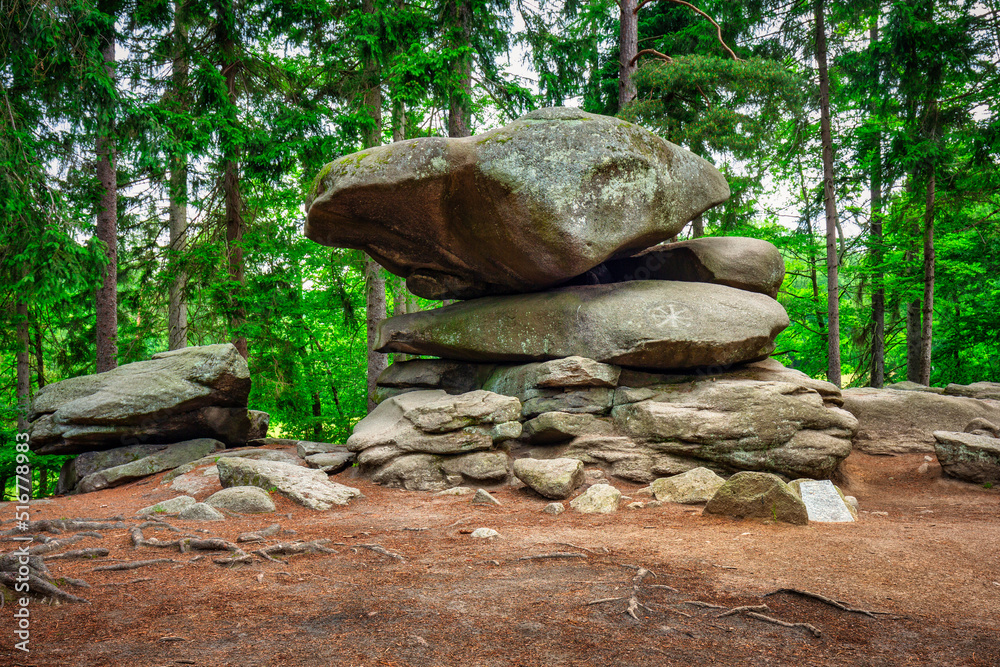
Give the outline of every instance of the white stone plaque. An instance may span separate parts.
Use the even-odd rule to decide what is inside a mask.
[[[806,507],[809,520],[819,522],[852,522],[856,520],[830,480],[818,480],[816,481],[804,481],[799,483],[801,498]]]

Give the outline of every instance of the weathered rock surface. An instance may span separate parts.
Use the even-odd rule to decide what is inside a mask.
[[[178,514],[186,508],[198,502],[194,498],[186,495],[183,495],[142,508],[136,512],[137,515],[160,514]]]
[[[268,432],[270,420],[270,415],[266,412],[255,410],[248,410],[250,425],[247,437],[247,441],[266,438]]]
[[[938,431],[933,434],[936,440],[935,451],[944,473],[952,477],[974,483],[1000,483],[1000,438],[968,433]]]
[[[361,472],[377,483],[415,490],[440,490],[460,484],[465,480],[481,483],[505,481],[509,474],[506,454],[493,451],[495,444],[521,436],[520,402],[515,398],[481,390],[451,396],[442,390],[420,390],[399,395],[384,401],[357,425],[346,444],[346,450],[358,453],[357,461]]]
[[[342,471],[351,465],[356,459],[356,455],[352,453],[344,451],[333,451],[335,452],[320,453],[309,455],[304,458],[309,467],[321,470],[329,475],[333,475]]]
[[[968,385],[952,384],[947,385],[944,390],[944,395],[959,396],[980,399],[1000,400],[1000,383],[983,381],[984,382],[976,382]]]
[[[57,494],[66,494],[71,492],[80,480],[91,474],[110,468],[133,462],[165,449],[168,445],[135,445],[100,451],[85,452],[66,462],[61,469],[59,481],[57,487]]]
[[[225,519],[225,516],[215,508],[205,503],[196,503],[184,508],[178,515],[178,519],[185,520],[208,521],[220,521]]]
[[[105,469],[88,475],[79,481],[74,490],[79,493],[86,493],[116,486],[167,470],[172,470],[192,461],[205,457],[212,452],[224,449],[224,444],[219,441],[207,438],[202,438],[173,444],[148,456],[131,462]]]
[[[849,497],[844,495],[841,489],[828,480],[797,479],[788,483],[788,488],[806,504],[809,521],[840,523],[858,521],[857,500],[852,503]]]
[[[276,507],[268,492],[256,486],[235,486],[225,488],[213,494],[203,502],[208,505],[217,509],[223,509],[233,512],[243,514],[270,513],[275,511]]]
[[[685,504],[694,504],[707,503],[724,483],[725,479],[705,467],[699,467],[680,474],[666,478],[659,478],[650,483],[653,493],[657,501]]]
[[[785,274],[784,260],[774,244],[759,239],[740,237],[707,237],[672,243],[667,243],[655,246],[630,257],[609,259],[568,284],[601,284],[639,280],[663,280],[712,283],[765,294],[775,299]]]
[[[944,388],[936,387],[932,387],[911,381],[907,380],[887,385],[883,388],[906,391],[918,391],[930,393],[941,394],[945,392]]]
[[[583,494],[570,501],[570,507],[581,513],[612,513],[618,510],[622,495],[618,489],[608,484],[595,484],[587,489]]]
[[[788,325],[788,317],[780,304],[766,296],[719,285],[670,281],[635,281],[627,283],[566,287],[542,293],[482,298],[431,310],[388,318],[379,324],[377,350],[384,352],[403,352],[482,362],[521,362],[581,356],[616,365],[663,370],[726,365],[766,358],[774,348],[774,337]]]
[[[843,390],[844,408],[856,416],[860,424],[854,439],[854,447],[867,454],[933,453],[935,448],[934,431],[962,432],[973,419],[982,418],[994,423],[1000,423],[1000,401],[941,395],[920,391],[903,391],[888,389],[859,388]]]
[[[497,499],[484,489],[477,489],[470,503],[475,505],[500,506],[501,504]]]
[[[358,489],[329,481],[326,474],[321,471],[302,467],[287,463],[268,461],[256,461],[243,458],[230,457],[219,459],[218,464],[220,482],[224,487],[247,486],[257,486],[267,491],[275,490],[292,500],[308,508],[318,510],[326,510],[335,505],[345,505],[351,500],[362,495]]]
[[[736,518],[765,518],[800,525],[808,524],[808,515],[806,507],[800,498],[776,475],[757,472],[741,472],[733,476],[723,484],[705,507],[704,513],[728,516]]]
[[[406,277],[409,291],[429,299],[467,298],[541,290],[581,274],[613,256],[645,248],[676,235],[691,218],[729,198],[728,183],[710,163],[634,124],[569,108],[536,110],[504,127],[477,136],[459,139],[423,138],[372,148],[328,164],[317,178],[307,201],[306,237],[325,245],[363,249],[390,272]]]
[[[378,387],[393,390],[404,389],[441,389],[450,394],[460,394],[482,388],[483,384],[494,368],[490,365],[474,364],[438,359],[416,359],[392,363],[378,378]]]
[[[547,444],[568,441],[577,436],[588,435],[611,435],[614,431],[611,423],[600,419],[591,414],[578,414],[563,412],[545,412],[524,423],[522,435],[533,444]]]
[[[109,449],[131,444],[164,444],[205,437],[217,439],[233,447],[246,442],[250,422],[247,409],[250,379],[247,363],[231,344],[187,348],[155,354],[152,360],[127,364],[103,373],[72,378],[48,385],[38,392],[29,415],[31,449],[39,454],[70,454]]]
[[[522,458],[514,461],[513,468],[515,476],[536,492],[544,497],[552,499],[562,499],[567,498],[584,482],[584,465],[580,460],[568,458],[540,459]]]

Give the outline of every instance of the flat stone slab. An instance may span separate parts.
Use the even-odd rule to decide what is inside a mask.
[[[528,362],[579,356],[611,364],[659,370],[725,365],[762,359],[774,351],[774,338],[790,323],[782,305],[767,296],[720,285],[649,280],[615,284],[566,287],[539,293],[476,299],[432,310],[392,317],[379,323],[377,351],[418,354],[481,362]]]
[[[810,521],[838,523],[855,521],[851,511],[830,480],[817,480],[813,481],[800,481],[799,490]]]

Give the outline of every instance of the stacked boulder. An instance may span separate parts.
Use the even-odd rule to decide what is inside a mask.
[[[248,365],[232,344],[193,347],[156,354],[151,360],[127,364],[100,374],[76,377],[45,386],[37,393],[29,416],[29,443],[32,451],[42,454],[82,454],[64,466],[59,485],[59,492],[95,490],[119,484],[183,464],[223,448],[245,445],[251,425],[247,404],[251,383]]]
[[[849,452],[856,419],[842,410],[839,390],[768,360],[776,337],[789,321],[775,297],[784,275],[783,260],[775,247],[758,239],[704,238],[668,244],[690,220],[729,197],[729,186],[713,165],[635,125],[573,108],[537,110],[502,128],[474,137],[417,139],[369,149],[328,164],[317,178],[307,203],[306,236],[322,244],[364,250],[388,270],[406,278],[408,290],[425,298],[463,301],[432,310],[394,316],[379,324],[379,351],[436,357],[393,364],[379,380],[377,409],[358,425],[348,444],[360,466],[378,482],[412,488],[440,488],[474,477],[454,462],[493,454],[490,481],[501,481],[502,458],[573,459],[600,466],[617,477],[643,482],[703,466],[721,471],[760,470],[795,477],[826,477]],[[503,413],[424,423],[420,412],[463,414],[465,401],[504,404]]]

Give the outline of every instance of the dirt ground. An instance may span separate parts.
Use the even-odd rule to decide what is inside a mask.
[[[84,579],[92,588],[66,588],[90,604],[31,604],[30,653],[15,651],[13,607],[0,610],[0,665],[48,667],[205,666],[277,666],[794,665],[1000,665],[1000,492],[942,478],[935,461],[926,475],[916,472],[924,456],[874,457],[855,452],[843,465],[843,486],[862,503],[859,523],[799,526],[701,516],[701,507],[674,505],[598,515],[541,513],[546,501],[521,488],[496,491],[502,507],[471,506],[470,496],[450,497],[380,488],[343,472],[336,480],[360,488],[366,497],[326,512],[311,511],[277,497],[278,514],[241,517],[210,523],[167,520],[185,534],[234,540],[241,533],[279,522],[283,531],[265,543],[327,538],[334,554],[314,553],[228,568],[212,562],[225,554],[132,547],[128,529],[107,530],[67,548],[108,547],[108,559],[47,561],[54,576]],[[123,517],[130,528],[136,509],[177,495],[156,477],[124,487],[34,505],[31,519]],[[767,604],[770,617],[816,627],[819,637],[803,626],[783,627],[741,614],[718,618],[726,610],[696,605],[691,600],[725,608]],[[874,613],[874,618],[786,592],[762,597],[782,587],[810,591]],[[168,557],[175,561],[129,571],[93,572],[100,564]],[[481,526],[496,529],[503,537],[489,541],[471,538],[468,532]],[[0,505],[0,530],[12,528],[14,507]],[[574,557],[523,559],[556,552],[578,554]],[[633,596],[637,602],[636,619],[625,613]],[[401,560],[358,545],[378,545]],[[628,496],[640,487],[614,482]]]

